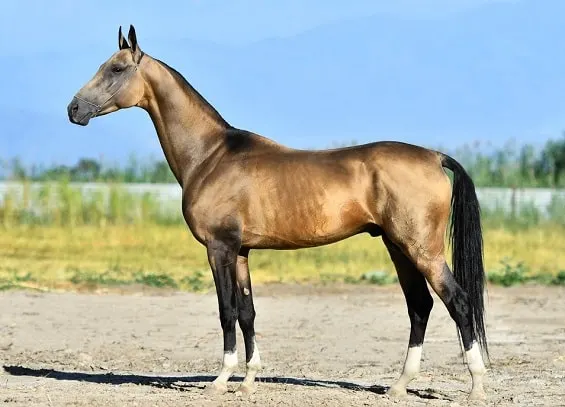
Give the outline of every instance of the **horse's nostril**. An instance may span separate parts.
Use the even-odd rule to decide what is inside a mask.
[[[79,106],[78,102],[74,99],[69,104],[67,107],[67,111],[68,115],[70,121],[74,123],[74,121],[78,113],[79,107]]]

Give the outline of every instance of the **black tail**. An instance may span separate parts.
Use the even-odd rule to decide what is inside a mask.
[[[442,166],[453,171],[454,175],[452,198],[452,218],[450,232],[450,236],[452,247],[452,263],[454,278],[464,291],[468,294],[473,317],[473,331],[488,361],[489,358],[484,319],[484,301],[485,275],[483,261],[483,244],[480,208],[473,181],[462,166],[455,159],[443,154]]]

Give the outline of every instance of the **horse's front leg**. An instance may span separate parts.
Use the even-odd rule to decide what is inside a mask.
[[[237,257],[240,245],[239,239],[231,235],[213,239],[207,243],[208,258],[213,274],[218,300],[220,321],[223,332],[224,354],[222,367],[219,375],[212,383],[208,389],[213,392],[222,394],[227,392],[227,382],[233,374],[237,367],[238,361],[236,343],[236,322],[238,318],[236,271]]]
[[[248,267],[248,250],[241,250],[237,259],[237,299],[239,314],[239,324],[242,331],[245,344],[246,358],[246,375],[238,390],[240,392],[249,394],[254,392],[256,388],[255,383],[255,379],[258,372],[261,368],[261,360],[255,338],[255,330],[254,323],[256,315],[253,302],[253,295],[249,270]]]

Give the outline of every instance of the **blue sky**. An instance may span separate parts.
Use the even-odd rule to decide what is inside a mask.
[[[437,147],[451,148],[474,141],[501,145],[510,139],[541,144],[545,139],[559,137],[565,126],[565,93],[564,2],[557,0],[498,0],[290,1],[123,1],[119,2],[33,1],[1,2],[0,11],[0,87],[5,95],[0,102],[0,159],[20,155],[26,162],[71,163],[83,155],[123,161],[131,152],[143,157],[163,157],[149,118],[140,109],[131,109],[100,118],[84,129],[67,122],[65,108],[72,95],[117,48],[117,26],[135,24],[142,49],[176,67],[233,125],[257,132],[297,148],[325,148],[336,142],[393,139]]]
[[[174,1],[130,0],[116,2],[108,0],[89,3],[69,0],[57,1],[24,0],[15,2],[3,2],[2,8],[0,33],[2,38],[12,40],[1,43],[0,49],[3,53],[20,54],[27,43],[46,52],[64,49],[70,44],[77,44],[83,40],[88,44],[107,44],[109,34],[114,32],[117,25],[134,23],[142,29],[145,37],[157,39],[188,38],[225,44],[239,45],[274,37],[289,37],[324,24],[378,14],[410,18],[439,18],[491,3],[507,2],[512,0],[369,0],[345,1],[339,0],[296,0],[274,1],[250,0],[221,1],[217,0],[178,0]]]

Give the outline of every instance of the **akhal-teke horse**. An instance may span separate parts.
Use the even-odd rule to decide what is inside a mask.
[[[484,399],[483,377],[486,371],[482,355],[488,360],[483,298],[484,286],[483,247],[479,204],[472,179],[456,160],[440,152],[400,142],[384,141],[346,148],[312,151],[289,148],[257,134],[232,127],[175,69],[143,52],[138,43],[134,27],[130,26],[127,40],[120,27],[118,35],[119,50],[110,57],[72,99],[67,109],[71,123],[86,126],[92,118],[135,106],[146,110],[154,125],[167,161],[182,190],[182,212],[191,233],[206,249],[217,293],[224,354],[220,373],[209,386],[209,392],[224,393],[237,366],[236,321],[243,334],[246,356],[246,375],[238,390],[248,394],[255,390],[255,379],[261,365],[254,324],[256,314],[247,257],[252,249],[298,249],[325,245],[362,233],[375,237],[381,236],[395,266],[406,301],[411,325],[407,354],[401,375],[388,391],[393,396],[405,396],[408,384],[419,372],[426,325],[433,305],[427,282],[445,305],[456,324],[472,380],[470,399]],[[447,265],[444,250],[450,212],[452,217],[449,232],[452,248],[453,274]],[[444,168],[453,171],[453,187]]]

